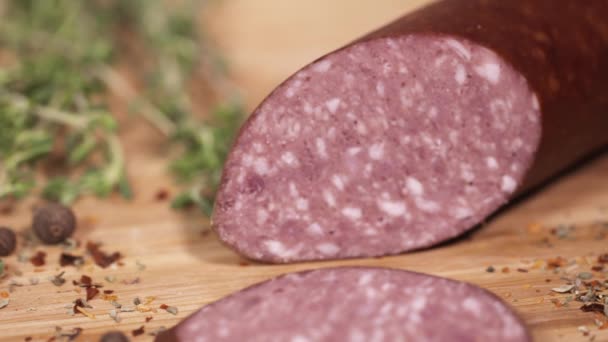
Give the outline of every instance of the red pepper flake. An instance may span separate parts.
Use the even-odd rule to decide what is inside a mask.
[[[241,260],[239,263],[239,265],[245,267],[245,266],[249,266],[250,264],[250,263],[244,260]]]
[[[168,190],[166,189],[159,189],[155,195],[156,200],[159,201],[164,201],[168,199],[170,194]]]
[[[529,272],[528,269],[521,268],[517,268],[517,271],[523,273],[527,273]]]
[[[99,266],[103,268],[106,268],[115,262],[122,258],[122,256],[119,252],[115,252],[111,254],[108,254],[100,250],[100,243],[94,243],[89,241],[86,245],[86,250],[90,253],[93,258],[94,262]]]
[[[580,307],[580,310],[584,312],[593,312],[604,313],[604,306],[603,304],[595,303],[589,303],[591,304],[586,304]]]
[[[158,307],[161,309],[166,310],[169,306],[165,304],[162,304]]]
[[[149,316],[145,318],[145,322],[147,323],[151,321],[153,318],[153,316]]]
[[[550,300],[552,301],[551,302],[555,305],[554,306],[558,308],[563,306],[563,305],[558,299],[554,298]]]
[[[62,253],[60,256],[60,264],[62,267],[69,266],[75,266],[82,265],[84,262],[84,258],[81,256],[74,255],[67,253]]]
[[[33,338],[30,336],[26,336],[24,340],[27,342],[32,341]]]
[[[136,337],[145,333],[144,326],[142,325],[141,327],[132,331],[132,336],[135,337]]]
[[[106,294],[110,294],[114,293],[114,290],[104,290],[103,293]]]
[[[92,278],[86,275],[82,275],[80,279],[80,284],[87,286],[91,286],[92,284]]]
[[[0,292],[0,298],[7,298],[9,297],[9,293],[5,291],[1,291],[3,292]]]
[[[550,283],[552,280],[547,278],[546,280],[545,278],[545,282],[547,283]]]
[[[87,301],[88,301],[94,298],[100,292],[97,288],[93,287],[87,287],[86,290],[86,297]]]
[[[557,258],[549,259],[547,261],[547,268],[550,269],[554,269],[556,268],[565,266],[567,264],[567,260],[563,258],[558,256]]]
[[[605,268],[601,265],[596,265],[591,268],[592,271],[599,272],[603,271],[603,268]]]
[[[46,253],[42,251],[38,251],[35,255],[30,258],[30,261],[33,265],[38,267],[41,266],[45,265],[45,263]]]
[[[603,254],[599,256],[598,255],[598,259],[597,261],[602,264],[608,264],[608,253],[604,253],[606,254]]]
[[[503,272],[501,273],[509,273],[510,271],[509,267],[503,267],[501,271]]]

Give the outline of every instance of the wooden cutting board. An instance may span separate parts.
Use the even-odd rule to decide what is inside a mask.
[[[599,254],[608,252],[607,241],[601,237],[608,234],[608,155],[603,155],[533,195],[515,204],[467,237],[436,248],[394,257],[288,265],[261,265],[247,262],[220,244],[213,232],[205,235],[206,219],[194,212],[176,212],[169,209],[167,202],[155,198],[160,189],[176,193],[166,172],[165,153],[155,131],[133,118],[123,119],[123,136],[129,160],[128,172],[135,185],[136,197],[131,203],[115,196],[103,201],[87,198],[74,206],[81,223],[75,237],[82,241],[102,241],[107,252],[119,251],[125,255],[124,266],[103,269],[90,265],[78,269],[58,267],[59,247],[37,247],[48,253],[46,266],[36,268],[30,264],[17,262],[15,255],[6,259],[9,276],[0,282],[0,293],[7,291],[11,278],[23,284],[10,293],[10,304],[0,311],[0,341],[22,341],[30,335],[34,341],[46,341],[60,325],[65,331],[75,327],[84,328],[80,341],[96,341],[103,332],[113,329],[129,332],[144,325],[147,332],[162,326],[170,327],[203,305],[252,284],[286,272],[340,265],[384,266],[418,271],[470,282],[496,293],[521,314],[537,341],[587,341],[594,335],[596,341],[608,341],[608,329],[599,331],[594,324],[594,314],[580,312],[578,302],[559,308],[550,300],[566,297],[551,293],[550,288],[564,284],[559,274],[544,269],[546,260],[560,256],[575,263],[569,270],[574,274],[589,269]],[[227,55],[238,85],[242,86],[248,106],[252,107],[279,82],[303,64],[369,30],[423,3],[419,0],[316,0],[298,1],[272,0],[233,0],[218,3],[202,14],[211,25],[210,31]],[[178,307],[179,313],[175,316],[164,311],[122,313],[122,323],[115,323],[108,315],[111,304],[101,299],[91,300],[93,319],[81,315],[69,316],[65,305],[82,296],[70,282],[85,273],[115,292],[120,303],[131,304],[134,297],[156,296],[151,306],[165,304]],[[30,222],[32,201],[26,201],[10,214],[0,214],[0,223],[25,232]],[[68,282],[59,288],[51,284],[47,278],[64,270]],[[561,239],[550,232],[559,225],[574,225],[573,231]],[[580,326],[588,327],[591,335],[586,337],[576,329]],[[28,283],[33,276],[41,281],[36,286]],[[104,280],[105,275],[118,279],[112,284]],[[488,274],[486,267],[495,266],[496,272]],[[150,336],[144,335],[134,340],[151,340]],[[596,273],[596,278],[605,279],[606,273]],[[126,284],[138,278],[139,284]],[[23,273],[14,277],[15,268]],[[150,322],[144,323],[147,317],[154,317]]]

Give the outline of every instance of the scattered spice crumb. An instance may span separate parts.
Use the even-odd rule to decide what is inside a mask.
[[[39,283],[39,279],[36,277],[32,277],[28,279],[30,280],[29,281],[30,285],[37,285]]]
[[[554,298],[552,299],[551,300],[551,301],[554,305],[555,307],[559,307],[558,308],[563,306],[561,302],[558,299]]]
[[[50,281],[56,286],[62,286],[66,281],[66,279],[62,277],[65,273],[65,271],[62,272],[49,278]]]
[[[597,261],[602,264],[608,264],[608,253],[604,253],[606,254],[603,254],[599,256],[598,255],[598,259]]]
[[[32,341],[32,337],[30,336],[26,336],[24,340],[27,342]]]
[[[120,315],[119,317],[119,313],[116,309],[113,309],[109,310],[109,315],[116,323],[120,323],[121,319]]]
[[[153,316],[147,316],[146,318],[145,316],[145,321],[146,323],[150,322],[153,318]]]
[[[509,273],[510,271],[509,267],[506,267],[506,266],[502,268],[501,272],[504,273]]]
[[[142,263],[140,262],[142,261],[136,260],[136,263],[138,271],[144,271],[146,269],[146,265]]]
[[[245,267],[245,266],[249,266],[250,264],[249,262],[242,260],[240,262],[239,260],[239,265]]]
[[[162,326],[159,327],[153,330],[148,333],[151,336],[156,336],[161,333],[165,331],[166,331],[166,327]]]
[[[121,282],[126,285],[130,285],[139,284],[140,282],[140,278],[138,277],[131,280],[128,280],[126,279]]]
[[[30,262],[33,263],[31,264],[37,267],[45,265],[45,263],[46,253],[42,251],[38,251],[35,255],[30,258]]]
[[[527,273],[529,272],[528,269],[521,268],[517,268],[517,271],[521,273]]]
[[[490,273],[494,273],[495,272],[495,268],[493,266],[489,266],[486,268],[486,272]]]
[[[80,306],[76,306],[75,309],[79,312],[91,319],[95,319],[96,318],[94,314],[90,313],[81,307]]]
[[[104,278],[107,282],[112,283],[114,283],[116,281],[116,277],[114,276],[105,276]]]
[[[166,189],[160,189],[156,192],[155,197],[157,201],[163,201],[167,200],[170,194],[168,190]]]
[[[10,302],[10,299],[6,298],[1,300],[0,301],[0,309],[2,309],[8,306]]]
[[[62,267],[69,266],[80,266],[84,264],[84,258],[81,256],[74,255],[67,253],[61,253],[59,262]]]
[[[136,329],[131,332],[133,337],[136,337],[145,333],[145,332],[143,324],[140,328]]]
[[[114,293],[114,290],[104,290],[103,293],[106,294],[110,294]]]
[[[580,310],[584,312],[597,312],[603,314],[604,314],[604,305],[599,303],[590,303],[588,304],[584,304],[584,305],[580,307]]]

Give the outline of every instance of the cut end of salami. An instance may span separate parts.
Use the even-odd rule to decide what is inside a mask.
[[[494,295],[473,285],[412,272],[379,268],[346,267],[288,274],[251,287],[206,306],[167,332],[160,335],[156,341],[281,341],[304,342],[347,341],[357,342],[370,341],[449,341],[453,342],[464,341],[527,342],[531,340],[524,325],[512,310]]]
[[[540,103],[523,76],[494,52],[464,39],[447,35],[409,34],[361,41],[326,56],[301,70],[282,84],[258,107],[244,127],[228,159],[213,218],[215,228],[223,241],[247,257],[268,262],[280,262],[389,255],[430,246],[462,234],[505,203],[518,188],[538,146],[541,133]]]

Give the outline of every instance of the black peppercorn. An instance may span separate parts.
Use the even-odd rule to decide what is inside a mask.
[[[119,331],[113,331],[106,333],[101,337],[100,342],[129,342],[129,338],[121,332]]]
[[[16,245],[16,235],[12,229],[5,227],[0,227],[0,256],[7,256],[13,253],[15,249]]]
[[[50,244],[56,244],[64,241],[64,240],[72,235],[76,227],[76,219],[74,214],[71,209],[59,204],[52,203],[36,209],[34,214],[32,227],[36,235],[43,243]]]

